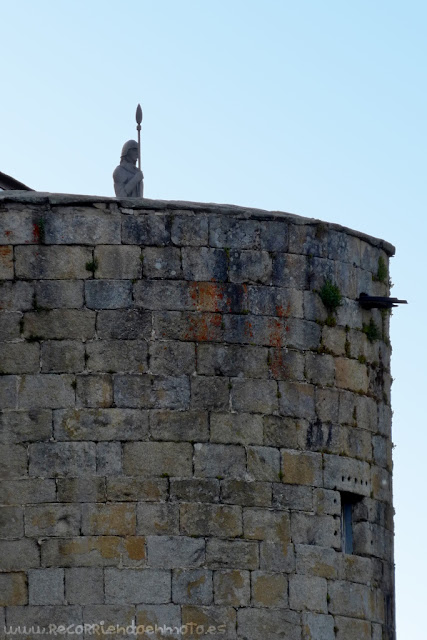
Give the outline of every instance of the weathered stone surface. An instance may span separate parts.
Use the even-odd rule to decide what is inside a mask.
[[[57,492],[58,500],[65,503],[70,502],[77,503],[92,502],[104,502],[106,498],[105,482],[104,478],[86,476],[74,478],[72,477],[62,478],[58,477],[56,481],[57,487]]]
[[[2,342],[16,339],[20,337],[20,323],[22,314],[18,312],[0,313],[0,341]]]
[[[136,532],[136,512],[135,505],[126,503],[116,504],[93,504],[87,503],[82,505],[82,523],[81,527],[83,535],[134,535]]]
[[[97,314],[97,330],[98,338],[105,339],[133,340],[140,339],[149,338],[151,334],[151,330],[152,320],[151,313],[136,309],[123,310],[120,309],[116,310],[111,310],[99,311]],[[94,338],[91,334],[87,339]]]
[[[336,374],[336,383],[338,387],[351,390],[358,392],[366,393],[368,389],[368,379],[366,365],[362,364],[357,361],[344,358],[335,358]]]
[[[15,250],[15,263],[16,277],[28,279],[66,280],[77,279],[85,279],[91,277],[91,272],[86,268],[86,264],[92,261],[92,250],[86,247],[72,246],[65,247],[63,246],[18,246]]]
[[[13,606],[26,605],[28,601],[27,586],[25,573],[11,573],[7,574],[0,574],[0,606]],[[0,621],[4,622],[1,617]]]
[[[168,494],[168,479],[155,477],[157,478],[152,479],[133,477],[127,477],[122,475],[118,477],[111,477],[107,478],[107,494],[108,500],[115,501],[136,501],[140,500],[147,501],[165,501]]]
[[[259,565],[259,554],[258,543],[254,541],[248,541],[236,539],[232,540],[224,540],[216,538],[207,539],[206,548],[206,563],[209,568],[225,568],[256,569]]]
[[[254,606],[274,608],[288,608],[288,580],[282,573],[269,573],[262,571],[254,571],[251,576],[252,592],[252,602]]]
[[[105,598],[107,603],[116,604],[124,604],[145,602],[149,604],[164,603],[170,601],[171,580],[171,576],[170,572],[157,569],[127,569],[105,568]]]
[[[137,533],[143,535],[179,535],[179,509],[177,504],[162,503],[158,504],[146,502],[137,504]]]
[[[69,504],[41,504],[39,505],[28,505],[25,509],[25,533],[27,537],[62,537],[79,535],[81,523],[81,515],[79,505]]]
[[[198,605],[210,605],[213,601],[213,589],[212,572],[204,569],[174,569],[172,577],[172,599],[174,603]]]
[[[195,308],[194,293],[194,288],[192,288],[190,283],[184,281],[162,280],[142,280],[135,283],[133,289],[133,294],[135,306],[145,309],[160,310],[191,310]]]
[[[192,479],[176,479],[172,478],[170,481],[170,499],[173,500],[185,502],[201,502],[214,503],[219,501],[220,489],[220,483],[218,479],[202,479],[198,478]]]
[[[19,281],[14,282],[4,282],[0,283],[0,310],[15,311],[26,311],[33,308],[34,294],[34,287],[33,283]]]
[[[85,298],[87,307],[91,309],[114,309],[127,308],[132,306],[132,287],[131,282],[119,280],[90,280],[85,283]]]
[[[96,375],[85,375],[76,375],[76,400],[75,404],[80,408],[103,408],[110,407],[113,402],[113,384],[111,375],[104,374]]]
[[[125,409],[81,409],[59,410],[54,412],[54,431],[56,440],[122,440],[138,440],[145,439],[148,434],[148,413],[144,411]]]
[[[264,251],[241,251],[233,250],[230,252],[229,265],[229,276],[231,282],[239,283],[243,282],[269,284],[271,283],[272,271],[272,261],[270,255]]]
[[[65,604],[64,597],[64,569],[60,568],[51,568],[47,569],[33,569],[28,572],[29,605],[61,605]]]
[[[212,410],[216,411],[229,409],[229,392],[230,384],[228,379],[211,376],[198,376],[191,378],[191,408],[196,409]]]
[[[73,376],[68,375],[46,374],[41,375],[26,375],[21,377],[18,390],[18,408],[23,409],[54,408],[62,408],[74,406],[75,402],[75,394],[73,386]]]
[[[86,342],[86,353],[85,357],[88,369],[92,372],[99,372],[106,371],[111,372],[134,373],[146,373],[148,368],[147,361],[147,357],[148,347],[146,341],[132,340],[96,340],[91,342]]]
[[[168,411],[155,411],[150,412],[150,429],[151,435],[154,440],[174,441],[194,441],[201,442],[209,439],[208,413],[199,411],[184,412]]]
[[[328,615],[304,612],[302,616],[303,625],[302,630],[303,634],[301,639],[305,640],[335,640],[334,619],[332,616]]]
[[[7,444],[0,444],[0,478],[8,480],[22,477],[28,475],[27,451],[23,445]]]
[[[103,573],[102,568],[92,567],[81,567],[77,568],[69,568],[65,569],[65,595],[66,601],[70,604],[84,605],[93,604],[102,604],[104,601],[104,594]]]
[[[13,247],[0,245],[0,280],[12,280],[14,275],[13,254]]]
[[[195,345],[190,343],[184,343],[176,341],[164,341],[150,344],[150,369],[151,373],[155,374],[173,376],[181,376],[187,374],[193,374],[196,369],[196,360]]]
[[[272,542],[268,541],[262,541],[260,545],[260,568],[267,571],[290,573],[295,572],[295,555],[293,545],[280,542]]]
[[[242,608],[238,610],[238,624],[239,634],[246,640],[259,640],[260,638],[267,637],[276,640],[300,640],[301,634],[300,615],[296,612],[284,609],[274,609]]]
[[[119,244],[121,236],[120,227],[120,218],[118,214],[101,211],[91,207],[77,207],[73,208],[57,206],[52,208],[52,212],[46,215],[44,226],[44,240],[46,244],[78,244],[85,245],[108,244]]]
[[[134,246],[102,245],[95,247],[94,256],[96,267],[94,274],[96,278],[119,279],[132,279],[141,277],[142,271],[141,250],[138,246]]]
[[[277,481],[280,476],[280,454],[277,449],[270,447],[251,446],[247,448],[247,469],[249,474],[257,481]]]
[[[341,456],[336,456],[324,455],[324,483],[326,488],[335,489],[343,491],[347,491],[361,495],[369,495],[371,491],[371,480],[370,467],[368,463]]]
[[[171,240],[175,245],[186,246],[193,246],[208,245],[208,219],[206,216],[196,215],[175,215],[172,220],[171,235]]]
[[[51,309],[53,310],[26,313],[24,317],[23,336],[28,339],[39,339],[37,338],[64,340],[84,340],[93,338],[95,333],[95,313],[90,310],[58,309]]]
[[[230,413],[212,413],[210,417],[210,427],[211,441],[219,443],[242,444],[262,444],[263,438],[263,424],[261,416],[247,413],[232,414]]]
[[[0,487],[0,503],[7,505],[20,505],[29,503],[48,502],[55,502],[56,490],[55,480],[51,479],[33,479],[25,478],[18,480],[2,480]]]
[[[238,412],[244,411],[269,414],[277,413],[278,409],[278,399],[277,382],[270,380],[244,380],[234,379],[232,383],[231,396],[232,409]]]
[[[65,280],[42,280],[35,282],[35,299],[39,307],[43,309],[68,308],[79,308],[83,307],[84,299],[84,285],[83,281]]]
[[[110,566],[133,567],[146,566],[145,555],[144,538],[132,536],[125,537],[113,536],[80,536],[78,537],[62,539],[58,538],[52,538],[44,540],[41,547],[42,565],[46,567],[99,567]]]
[[[318,486],[323,485],[322,458],[321,454],[306,452],[284,450],[282,453],[282,464],[283,482],[290,484]]]
[[[190,391],[188,378],[184,376],[176,377],[141,375],[117,375],[114,379],[114,399],[116,406],[120,407],[139,408],[147,409],[151,408],[184,410],[188,408],[190,399]]]
[[[329,547],[341,549],[340,524],[340,520],[332,516],[307,514],[303,513],[293,512],[291,516],[291,524],[292,539],[295,544],[313,545]]]
[[[281,415],[300,418],[313,419],[315,416],[315,411],[314,386],[306,384],[289,382],[279,382],[279,410]]]
[[[341,567],[341,557],[340,553],[331,548],[312,545],[297,544],[295,548],[296,554],[296,568],[297,574],[316,576],[330,580],[339,578]]]
[[[279,543],[286,546],[290,543],[290,521],[289,514],[285,512],[276,512],[271,510],[254,508],[245,508],[243,512],[244,537],[250,539],[262,540]]]
[[[149,566],[153,567],[166,569],[179,567],[182,568],[199,567],[204,564],[205,554],[205,539],[189,537],[181,536],[147,536],[147,555]]]
[[[252,378],[269,378],[268,356],[268,352],[266,348],[243,345],[201,344],[199,344],[197,351],[197,366],[199,374],[210,376],[226,376]]]
[[[40,551],[36,540],[23,538],[18,540],[0,540],[0,570],[3,572],[12,572],[26,570],[40,566]]]
[[[171,278],[182,279],[181,252],[179,248],[173,247],[164,247],[160,248],[152,247],[143,248],[143,274],[145,278]]]
[[[76,477],[90,475],[94,475],[96,469],[95,452],[95,444],[91,442],[63,442],[59,443],[39,443],[31,444],[29,448],[29,472],[30,476],[53,478],[53,477],[72,476]]]
[[[178,340],[194,342],[200,342],[221,341],[224,332],[222,316],[217,313],[188,313],[176,311],[160,311],[153,314],[153,326],[156,339],[161,340]]]
[[[192,477],[192,458],[193,448],[191,444],[187,443],[161,442],[137,442],[124,445],[123,460],[123,466],[124,470],[127,475],[137,475],[146,477],[153,476],[167,476],[188,477]]]
[[[214,572],[214,580],[215,604],[220,605],[239,607],[244,606],[248,606],[250,601],[250,575],[249,571],[229,570],[219,570]]]
[[[215,281],[222,282],[227,280],[228,266],[228,261],[226,251],[204,247],[199,248],[183,248],[181,252],[182,258],[182,268],[185,279],[193,281]]]
[[[267,482],[249,482],[245,480],[230,479],[221,481],[221,498],[222,502],[247,506],[260,506],[269,507],[271,504],[271,484]]]
[[[246,460],[245,451],[242,446],[234,445],[210,444],[203,444],[197,443],[194,448],[194,475],[201,477],[225,477],[229,476],[238,477],[242,477],[246,471]]]
[[[24,532],[23,525],[23,511],[21,507],[7,506],[0,506],[0,539],[12,539],[22,537]]]
[[[3,411],[0,415],[0,443],[6,444],[11,443],[15,443],[32,442],[42,440],[48,440],[52,435],[52,411],[44,409],[31,409],[28,411]]]
[[[169,242],[170,236],[169,226],[167,217],[161,214],[157,214],[153,212],[144,212],[129,216],[125,216],[123,220],[122,231],[122,242],[125,244],[132,244],[141,246],[152,245],[158,245],[163,246]]]
[[[84,346],[81,342],[64,340],[58,341],[49,340],[43,342],[41,346],[41,369],[42,373],[74,373],[83,372],[85,365],[85,351]]]
[[[242,518],[241,507],[228,505],[186,504],[180,505],[180,526],[182,531],[185,535],[196,536],[232,537],[240,536],[243,532],[241,518]]]

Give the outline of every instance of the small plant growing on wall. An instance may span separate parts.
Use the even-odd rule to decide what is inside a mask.
[[[377,274],[372,276],[373,281],[379,281],[377,282],[386,283],[387,281],[388,275],[388,271],[386,263],[383,257],[384,256],[379,256],[378,261],[378,267]]]
[[[326,279],[322,287],[318,292],[321,299],[324,305],[328,312],[328,316],[326,322],[327,326],[335,326],[336,320],[333,314],[335,313],[342,302],[342,296],[338,286],[333,283],[330,279]]]

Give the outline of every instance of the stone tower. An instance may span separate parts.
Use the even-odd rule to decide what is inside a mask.
[[[30,625],[50,628],[62,637],[223,638],[230,640],[392,640],[394,636],[393,535],[391,477],[390,349],[387,314],[363,310],[357,301],[360,293],[388,295],[388,260],[395,250],[388,243],[340,226],[284,213],[209,204],[4,192],[0,197],[0,372],[1,427],[0,434],[0,626],[27,628],[19,638],[39,638]]]

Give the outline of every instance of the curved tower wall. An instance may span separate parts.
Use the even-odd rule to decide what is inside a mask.
[[[362,310],[356,300],[361,293],[388,295],[388,259],[395,250],[388,243],[336,225],[287,214],[219,205],[8,192],[0,196],[1,417],[0,558],[0,624],[21,625],[108,625],[139,626],[140,637],[200,637],[236,639],[380,640],[394,638],[393,539],[391,473],[390,351],[387,314]],[[325,283],[343,298],[336,310],[325,306]]]

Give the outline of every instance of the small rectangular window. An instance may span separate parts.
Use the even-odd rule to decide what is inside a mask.
[[[345,492],[341,492],[341,524],[342,546],[342,551],[347,554],[353,554],[354,550],[353,539],[353,508],[355,503],[361,501],[361,496]]]

